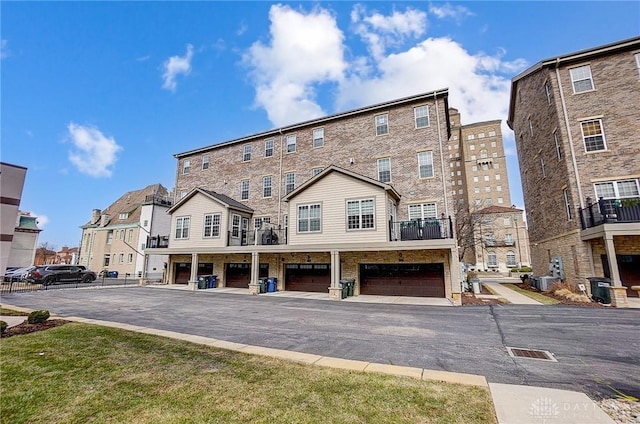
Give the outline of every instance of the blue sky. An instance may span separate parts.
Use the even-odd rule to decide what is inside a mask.
[[[387,100],[449,87],[450,105],[462,111],[462,123],[507,118],[510,79],[520,71],[543,59],[632,37],[640,34],[640,2],[282,2],[5,2],[1,2],[1,160],[28,168],[20,209],[37,215],[42,229],[39,242],[47,241],[57,247],[78,245],[81,226],[89,220],[92,208],[104,209],[123,194],[158,182],[172,190],[177,166],[173,154],[284,125]],[[512,132],[503,124],[513,203],[523,205]]]

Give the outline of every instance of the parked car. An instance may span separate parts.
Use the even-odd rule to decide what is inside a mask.
[[[79,282],[88,283],[93,281],[96,279],[96,275],[93,271],[89,271],[80,266],[74,265],[46,265],[42,266],[39,266],[29,272],[26,278],[27,282],[46,285],[57,284],[72,282]]]
[[[15,268],[6,272],[5,271],[4,280],[5,282],[16,281],[23,281],[31,270],[35,269],[35,266],[30,266],[28,267]]]

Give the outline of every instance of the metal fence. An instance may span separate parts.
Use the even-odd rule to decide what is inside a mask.
[[[123,278],[115,278],[101,277],[89,283],[84,283],[80,281],[72,282],[63,282],[47,285],[31,283],[26,281],[15,279],[5,279],[0,285],[0,294],[31,292],[60,289],[89,288],[124,286],[132,287],[138,285],[139,279],[133,278],[126,274]]]

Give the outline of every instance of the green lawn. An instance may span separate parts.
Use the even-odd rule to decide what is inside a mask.
[[[13,316],[27,316],[28,314],[29,313],[14,311],[16,310],[9,309],[2,307],[0,307],[0,315]]]
[[[535,292],[528,290],[521,289],[521,288],[514,284],[509,284],[503,283],[504,286],[509,288],[519,293],[529,297],[541,303],[551,305],[560,303],[558,300],[540,293]]]
[[[1,362],[0,416],[5,423],[206,423],[417,423],[496,423],[489,390],[477,387],[423,381],[369,373],[354,372],[324,368],[207,347],[166,338],[77,323],[73,323],[43,331],[0,340]]]

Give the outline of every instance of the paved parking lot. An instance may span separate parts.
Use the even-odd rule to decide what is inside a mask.
[[[212,290],[194,292],[143,287],[121,287],[46,291],[34,293],[3,294],[1,303],[47,310],[65,316],[79,316],[186,333],[246,344],[373,362],[485,375],[490,382],[531,385],[582,391],[594,397],[613,396],[617,391],[640,398],[640,311],[623,309],[517,305],[466,307],[450,307],[339,302],[263,295],[253,296],[223,293]],[[557,362],[513,358],[508,355],[507,346],[551,351]]]

